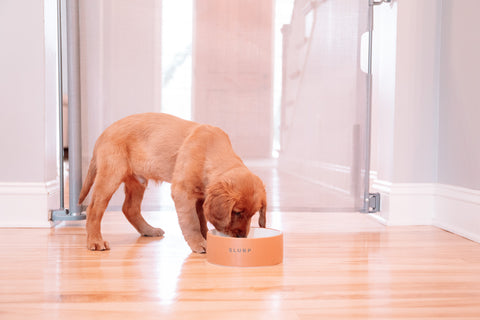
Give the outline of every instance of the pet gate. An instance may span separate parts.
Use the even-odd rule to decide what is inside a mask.
[[[69,140],[70,184],[75,185],[80,177],[71,174],[82,167],[85,174],[97,138],[108,125],[127,115],[143,112],[164,112],[220,127],[229,134],[234,148],[249,167],[263,179],[267,187],[269,210],[322,211],[357,210],[366,211],[378,209],[378,204],[369,193],[371,76],[371,37],[373,6],[384,1],[362,0],[145,0],[139,1],[119,0],[85,1],[66,0],[72,11],[69,15],[69,61],[68,93],[71,112],[77,121],[68,122],[72,133]],[[173,209],[167,185],[150,184],[144,199],[143,210]],[[120,209],[123,198],[122,189],[110,201],[110,209]],[[77,199],[79,195],[70,194],[70,199]],[[81,136],[78,124],[81,116]]]

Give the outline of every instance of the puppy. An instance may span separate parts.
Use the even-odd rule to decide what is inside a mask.
[[[266,202],[266,194],[263,182],[255,175],[250,172],[233,150],[227,134],[217,127],[184,120],[167,114],[146,113],[129,116],[116,122],[106,129],[96,142],[86,178],[79,196],[79,201],[81,205],[94,183],[90,204],[87,209],[87,247],[91,250],[109,250],[110,246],[101,236],[101,220],[111,198],[123,181],[125,188],[125,199],[122,210],[128,220],[142,236],[162,236],[165,232],[148,224],[141,215],[141,204],[148,180],[171,182],[171,194],[174,201],[180,226],[184,237],[193,252],[206,253],[207,220],[217,229],[232,237],[246,237],[249,231],[252,216],[259,211],[259,226],[265,228]]]

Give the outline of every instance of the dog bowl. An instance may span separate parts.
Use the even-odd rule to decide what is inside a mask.
[[[268,266],[282,263],[283,259],[283,232],[274,229],[264,228],[251,228],[247,238],[237,238],[228,236],[214,229],[209,231],[207,235],[207,261],[214,264],[226,266],[252,267],[261,266]]]

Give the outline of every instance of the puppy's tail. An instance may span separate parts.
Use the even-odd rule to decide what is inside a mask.
[[[89,165],[88,172],[79,195],[79,199],[78,203],[80,204],[84,201],[90,190],[94,182],[97,171],[95,156],[93,156]]]

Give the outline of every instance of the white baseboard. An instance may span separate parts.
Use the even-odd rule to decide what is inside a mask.
[[[480,191],[455,186],[430,183],[415,183],[409,184],[401,183],[399,184],[376,180],[372,186],[372,192],[379,192],[381,195],[381,212],[370,215],[377,220],[387,225],[432,225],[449,231],[480,243]]]
[[[431,225],[435,208],[436,188],[436,184],[426,183],[392,183],[385,181],[375,180],[372,186],[372,192],[379,192],[381,195],[381,212],[377,214],[383,219],[387,225]]]
[[[436,226],[480,243],[480,191],[454,186],[438,184],[437,187],[436,210],[432,224]]]
[[[50,210],[58,208],[59,202],[59,183],[56,179],[45,183],[15,182],[0,182],[0,227],[50,227],[54,224],[50,220]]]

